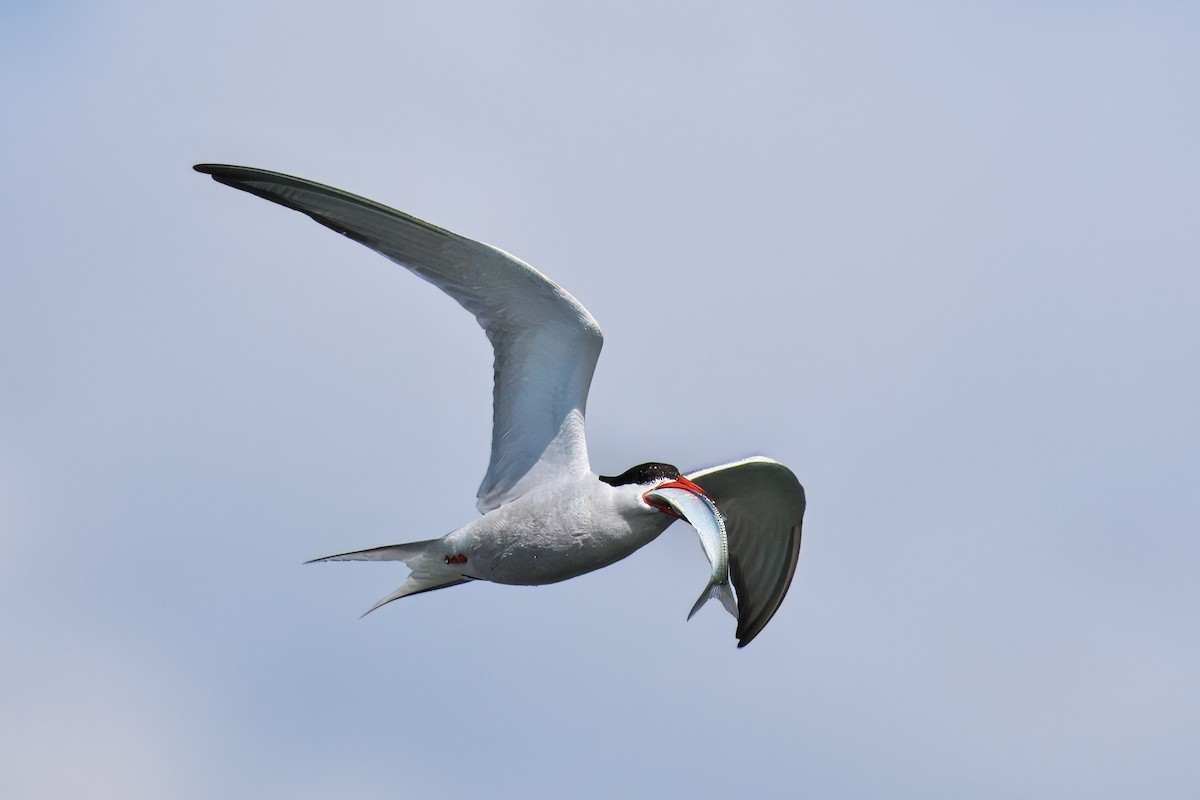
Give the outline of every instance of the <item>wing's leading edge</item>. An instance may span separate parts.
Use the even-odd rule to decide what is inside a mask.
[[[587,394],[602,344],[602,333],[592,315],[566,291],[524,262],[496,248],[471,240],[365,198],[303,179],[259,169],[202,163],[194,168],[222,183],[304,213],[323,225],[387,257],[443,290],[474,315],[494,347],[494,416],[490,463],[478,494],[477,507],[483,514],[519,496],[540,482],[589,471],[584,427]]]

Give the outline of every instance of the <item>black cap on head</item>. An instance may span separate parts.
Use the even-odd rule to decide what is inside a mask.
[[[618,476],[599,476],[600,480],[612,486],[618,486],[632,484],[644,485],[667,479],[677,479],[682,475],[675,466],[657,462],[649,462],[632,467]]]

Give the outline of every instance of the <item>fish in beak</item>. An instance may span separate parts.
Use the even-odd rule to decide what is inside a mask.
[[[707,499],[707,495],[699,485],[680,475],[674,479],[666,481],[649,491],[643,494],[643,498],[647,504],[668,515],[687,521],[686,517],[667,501],[660,498],[651,497],[657,492],[666,489],[684,490],[698,495]]]
[[[643,498],[648,504],[662,512],[685,520],[697,531],[703,548],[712,568],[710,580],[689,614],[688,620],[710,599],[716,597],[734,618],[738,618],[736,594],[729,578],[729,547],[724,517],[701,487],[688,479],[681,476],[675,479],[667,481],[644,493]]]

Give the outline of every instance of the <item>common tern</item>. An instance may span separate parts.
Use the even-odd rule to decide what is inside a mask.
[[[713,579],[692,611],[716,595],[737,619],[736,636],[740,648],[754,639],[780,607],[797,567],[806,494],[792,471],[774,460],[759,456],[685,474],[667,463],[642,463],[616,476],[599,476],[590,469],[585,440],[585,404],[602,343],[602,333],[594,318],[573,296],[529,265],[504,252],[364,198],[314,182],[256,168],[201,163],[194,168],[217,181],[288,207],[398,263],[451,296],[477,319],[494,348],[493,434],[489,467],[476,495],[482,516],[443,537],[332,555],[315,561],[402,561],[411,571],[405,582],[369,610],[406,596],[478,580],[507,584],[535,585],[559,582],[614,563],[654,540],[678,517],[696,526],[714,568]],[[688,502],[689,493],[704,502]]]

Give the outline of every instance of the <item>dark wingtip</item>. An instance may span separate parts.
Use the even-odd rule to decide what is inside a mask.
[[[239,178],[246,177],[243,173],[247,172],[247,168],[233,165],[210,163],[201,163],[193,165],[194,170],[200,173],[212,176],[215,180],[232,185],[231,181],[235,181]]]

